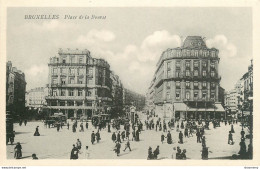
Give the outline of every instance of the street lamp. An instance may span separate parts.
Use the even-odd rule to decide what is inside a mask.
[[[163,104],[164,108],[164,116],[162,117],[166,118],[166,110],[165,105],[166,107],[166,101],[164,101],[164,106]]]
[[[253,143],[252,139],[253,135],[253,118],[252,114],[253,108],[253,97],[248,97],[249,106],[250,114],[250,124],[249,122],[250,128],[250,143],[251,147],[253,147]],[[253,158],[253,154],[251,154],[252,159]]]

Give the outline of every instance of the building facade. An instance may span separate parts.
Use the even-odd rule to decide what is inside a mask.
[[[94,115],[101,114],[107,114],[112,102],[111,90],[110,65],[103,59],[93,58],[88,50],[80,50],[60,49],[57,56],[50,58],[49,67],[48,92],[48,96],[46,97],[47,105],[50,114],[57,112],[61,112],[69,118],[72,117],[79,118],[85,116],[89,118]]]
[[[12,66],[12,62],[8,61],[6,67],[6,110],[10,112],[15,120],[19,118],[23,118],[25,111],[25,97],[26,85],[25,74],[21,71],[17,69],[18,68]]]
[[[219,118],[224,118],[224,110],[219,100],[219,85],[221,78],[218,73],[218,67],[220,58],[218,56],[218,50],[214,48],[208,48],[202,38],[198,36],[188,36],[184,41],[181,47],[166,50],[162,54],[157,64],[157,68],[155,74],[156,82],[155,80],[154,88],[155,96],[154,94],[155,111],[158,116],[164,118],[198,119]]]
[[[40,110],[43,106],[47,105],[46,98],[47,95],[48,97],[48,88],[46,87],[38,87],[33,89],[32,89],[26,92],[26,98],[25,96],[26,100],[26,108],[27,106],[30,110],[30,108],[34,108]]]

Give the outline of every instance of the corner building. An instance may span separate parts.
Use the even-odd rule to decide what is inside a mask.
[[[154,86],[155,93],[154,100],[156,113],[159,117],[171,119],[177,118],[184,119],[201,119],[224,118],[224,110],[220,102],[219,93],[220,82],[221,78],[218,73],[219,61],[220,60],[218,56],[219,51],[214,48],[208,49],[203,39],[199,36],[188,36],[184,41],[182,46],[164,51],[161,56],[157,64],[157,68],[155,74],[155,78],[156,80]]]
[[[83,116],[87,116],[89,118],[100,113],[104,114],[108,114],[111,104],[111,90],[110,69],[110,65],[103,59],[92,58],[89,50],[72,50],[68,49],[66,50],[60,49],[58,52],[58,57],[54,57],[50,58],[49,68],[48,91],[48,96],[46,97],[47,105],[50,114],[61,112],[69,118],[72,117],[79,118]]]

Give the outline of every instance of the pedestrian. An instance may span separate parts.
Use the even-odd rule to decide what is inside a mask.
[[[185,137],[189,137],[188,134],[188,128],[186,127],[184,131],[184,135]]]
[[[87,121],[85,126],[88,131],[88,123]]]
[[[182,120],[181,125],[181,129],[184,129],[184,124]]]
[[[204,135],[202,138],[202,146],[206,146],[206,139]]]
[[[157,159],[160,152],[159,150],[159,146],[156,146],[158,147],[154,150],[153,155],[154,159]]]
[[[242,138],[240,144],[239,143],[240,147],[240,151],[237,153],[240,154],[240,158],[242,159],[246,159],[247,158],[247,154],[245,141],[244,138]]]
[[[14,157],[16,159],[21,159],[22,157],[22,153],[21,149],[22,151],[22,147],[20,143],[21,142],[17,142],[17,144],[14,149],[15,150]]]
[[[22,124],[22,120],[20,118],[19,125],[20,127]]]
[[[130,130],[126,130],[126,138],[129,139],[130,132],[128,131]]]
[[[241,139],[244,138],[245,132],[242,127],[241,135]]]
[[[162,125],[160,121],[159,127],[159,131],[162,131]]]
[[[125,132],[124,130],[121,134],[121,135],[123,142],[125,138]]]
[[[110,127],[111,128],[110,123],[108,123],[108,124],[108,130],[109,134],[111,131]]]
[[[186,149],[183,149],[182,153],[181,154],[181,158],[182,160],[186,160]]]
[[[172,144],[172,137],[170,131],[168,131],[167,138],[167,142],[168,144]]]
[[[88,159],[89,159],[90,154],[89,151],[88,146],[86,146],[85,154],[85,158]]]
[[[33,154],[32,155],[32,160],[38,160],[38,158],[35,153]]]
[[[181,152],[181,150],[179,146],[177,148],[176,159],[182,159]]]
[[[135,139],[136,141],[140,141],[139,136],[139,130],[136,131]]]
[[[78,159],[78,155],[79,151],[78,148],[75,147],[75,144],[73,144],[73,147],[71,151],[70,159],[75,159],[73,160]]]
[[[125,149],[122,151],[125,151],[128,147],[131,152],[131,149],[129,139],[128,139],[125,145]]]
[[[24,124],[26,127],[27,123],[27,120],[25,119]]]
[[[228,144],[234,145],[232,144],[234,144],[233,139],[232,133],[233,132],[229,131],[228,140]],[[231,143],[230,144],[230,142],[231,142]]]
[[[179,122],[177,125],[176,131],[179,132]]]
[[[80,130],[78,131],[83,132],[84,132],[83,122],[82,124],[81,122],[80,126]]]
[[[164,139],[165,137],[163,133],[162,132],[161,139],[162,145],[164,141]]]
[[[117,156],[119,156],[120,152],[121,145],[119,141],[118,143],[117,141],[115,149]]]
[[[100,134],[98,130],[96,134],[97,143],[99,143],[99,140],[101,140]]]
[[[37,126],[35,131],[34,136],[40,136],[39,129],[38,130],[39,126]]]
[[[147,160],[153,159],[153,157],[152,148],[150,146],[148,149],[148,156]]]
[[[235,133],[234,128],[232,123],[231,128],[231,133]]]
[[[76,147],[79,151],[81,148],[81,141],[78,139],[77,138]]]
[[[179,143],[182,144],[183,144],[183,134],[181,130],[179,133]]]
[[[201,155],[203,160],[208,160],[208,148],[205,146],[203,146],[202,148],[202,152],[201,150],[202,154]]]
[[[113,132],[112,137],[112,141],[115,142],[116,140],[116,136],[115,132]]]
[[[60,122],[60,128],[62,129],[63,126],[63,122]]]
[[[57,132],[59,132],[60,128],[60,124],[58,122],[57,127]]]
[[[193,136],[193,130],[192,126],[190,126],[189,135],[190,136],[194,137]]]
[[[12,146],[14,141],[15,135],[15,131],[13,131],[10,136],[10,141]],[[7,140],[7,142],[8,142],[8,141]]]
[[[95,140],[95,135],[94,131],[92,131],[91,138],[91,143],[94,144]]]
[[[70,126],[68,121],[67,126],[68,131],[69,130],[69,126]]]
[[[164,121],[163,128],[163,132],[167,132],[167,127],[165,122]]]
[[[120,130],[117,135],[117,142],[121,143],[120,132]]]
[[[201,137],[201,135],[199,129],[197,129],[197,134],[196,132],[197,139],[197,143],[201,143],[201,139],[200,141]]]
[[[74,123],[72,127],[73,132],[76,132],[76,123]]]

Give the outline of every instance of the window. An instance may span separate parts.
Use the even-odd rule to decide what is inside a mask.
[[[186,92],[186,99],[190,99],[190,92]]]
[[[73,90],[69,90],[69,96],[74,96],[74,91]]]
[[[61,82],[62,84],[66,84],[66,78],[61,78]]]
[[[168,91],[166,95],[168,101],[170,98],[170,93]]]
[[[206,77],[207,73],[206,74],[206,70],[203,70],[202,75],[204,77]]]
[[[53,68],[53,74],[56,75],[57,73],[57,68]]]
[[[170,82],[167,82],[167,89],[170,89],[171,87],[171,86]]]
[[[74,84],[75,83],[75,79],[74,78],[70,78],[70,84]]]
[[[88,75],[93,75],[93,70],[94,69],[90,68],[88,70]]]
[[[199,65],[199,61],[194,61],[194,67],[196,67],[196,69]]]
[[[215,87],[215,83],[211,83],[211,88],[214,89]]]
[[[189,77],[190,76],[190,72],[191,71],[187,70],[185,71],[185,75]]]
[[[170,78],[171,76],[171,71],[169,69],[167,72],[167,77]]]
[[[190,88],[190,82],[188,80],[186,83],[186,88]]]
[[[171,62],[167,62],[167,70],[171,70]]]
[[[210,97],[211,99],[215,99],[215,93],[211,93]]]
[[[60,70],[61,74],[66,74],[66,69],[65,68],[61,68]]]
[[[71,63],[75,63],[75,57],[73,56],[71,58],[70,57]]]
[[[197,99],[198,97],[198,92],[194,92],[194,98]]]
[[[180,68],[180,61],[177,61],[176,64],[176,68]]]
[[[92,92],[91,91],[87,91],[87,96],[92,96]]]
[[[52,95],[55,96],[57,96],[57,90],[55,89],[52,90]]]
[[[213,62],[212,61],[210,66],[213,70],[215,67],[215,63]]]
[[[72,74],[75,74],[75,69],[70,68],[72,69],[68,70],[71,72],[68,73]]]
[[[176,77],[180,77],[180,72],[178,70],[176,73]]]
[[[203,88],[206,88],[207,87],[207,83],[205,82],[202,83]]]
[[[215,77],[215,72],[213,71],[211,71],[211,77]]]
[[[195,53],[195,56],[198,57],[198,51],[196,49]]]
[[[79,75],[83,75],[84,73],[84,69],[79,69]]]
[[[65,56],[62,60],[62,63],[66,63],[66,59]]]
[[[176,88],[180,88],[180,82],[178,81],[176,81]]]
[[[180,92],[176,92],[176,99],[180,99]]]
[[[83,84],[83,78],[79,78],[78,81],[79,84]]]
[[[204,92],[202,94],[202,98],[205,99],[206,99],[206,94],[208,93]]]
[[[52,81],[53,84],[57,84],[57,78],[53,78]]]
[[[80,57],[79,59],[79,63],[83,63],[83,57]]]
[[[186,61],[185,64],[186,69],[188,67],[189,69],[190,65],[190,61]]]
[[[61,89],[61,96],[66,96],[66,90],[65,89]]]
[[[88,78],[87,80],[87,84],[93,84],[93,82],[92,78]]]
[[[206,67],[207,65],[206,61],[203,61],[202,63],[203,67]]]
[[[83,96],[83,93],[81,89],[79,89],[78,92],[78,96]]]
[[[197,90],[198,86],[198,82],[194,82],[194,88],[196,88]]]
[[[194,72],[194,76],[198,76],[198,70],[195,70]]]

